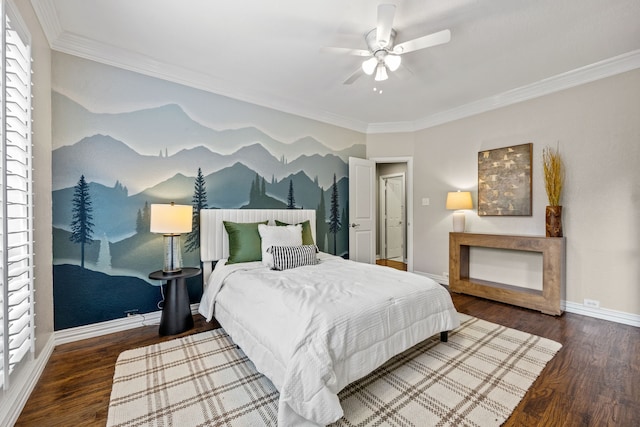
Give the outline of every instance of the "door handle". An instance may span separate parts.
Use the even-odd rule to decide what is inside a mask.
[[[359,226],[360,226],[360,224],[354,223],[353,222],[350,226],[353,228],[355,228]]]

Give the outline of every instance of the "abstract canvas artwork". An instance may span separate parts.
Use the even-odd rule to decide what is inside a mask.
[[[527,144],[482,151],[478,152],[478,216],[532,216],[531,178],[532,142]]]

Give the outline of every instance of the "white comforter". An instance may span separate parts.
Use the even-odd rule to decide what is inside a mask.
[[[253,362],[258,370],[269,378],[280,392],[278,426],[326,425],[339,419],[343,413],[337,394],[342,388],[372,371],[390,358],[438,332],[454,329],[460,324],[451,298],[444,288],[429,278],[384,267],[353,262],[325,254],[319,254],[320,264],[283,271],[271,271],[258,262],[226,265],[219,261],[211,276],[198,310],[209,320],[214,316]]]

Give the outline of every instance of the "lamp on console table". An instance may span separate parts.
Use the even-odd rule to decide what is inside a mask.
[[[465,215],[464,210],[473,208],[471,193],[469,192],[462,192],[459,190],[456,192],[449,192],[447,196],[446,205],[446,209],[451,210],[456,210],[453,214],[453,232],[464,232],[465,228]]]
[[[150,215],[150,231],[153,233],[162,233],[164,236],[164,258],[163,273],[176,273],[182,271],[182,259],[180,243],[180,234],[192,231],[192,206],[186,205],[177,205],[172,202],[171,204],[151,204]]]

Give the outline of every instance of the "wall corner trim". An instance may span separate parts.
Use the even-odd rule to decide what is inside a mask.
[[[28,361],[19,374],[9,393],[4,393],[0,399],[0,425],[7,426],[13,426],[17,421],[30,396],[41,376],[51,356],[55,347],[55,339],[54,334],[50,334],[48,339],[37,358]]]

